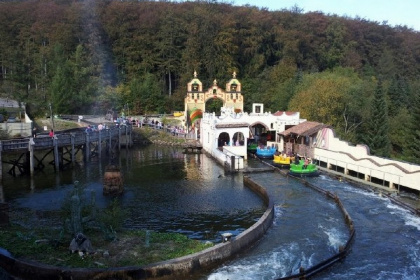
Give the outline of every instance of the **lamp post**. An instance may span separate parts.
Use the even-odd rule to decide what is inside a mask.
[[[53,120],[52,105],[50,101],[49,106],[50,112],[50,116],[52,124],[52,128],[55,133],[54,118]]]

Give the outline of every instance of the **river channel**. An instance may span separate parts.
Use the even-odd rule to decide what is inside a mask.
[[[124,177],[124,194],[119,198],[127,211],[125,227],[169,232],[179,232],[197,240],[220,242],[220,234],[226,232],[238,234],[253,224],[266,211],[261,199],[242,184],[243,174],[226,175],[220,165],[204,154],[183,154],[181,149],[153,145],[146,147],[135,147],[129,150],[123,149],[115,163],[119,165]],[[277,279],[298,272],[299,267],[307,267],[322,261],[338,251],[338,247],[348,240],[348,230],[344,224],[342,215],[334,202],[292,178],[285,177],[278,173],[258,173],[247,175],[265,187],[274,201],[275,207],[274,223],[262,240],[241,255],[212,271],[204,272],[191,278],[215,280]],[[342,261],[312,279],[420,279],[420,218],[393,204],[387,199],[344,182],[340,182],[325,175],[310,179],[313,184],[337,194],[354,221],[356,234],[350,254]],[[74,186],[75,180],[84,187],[87,196],[94,195],[98,208],[106,207],[113,199],[102,195],[102,179],[105,168],[110,163],[108,159],[94,160],[88,163],[80,163],[71,170],[55,173],[51,167],[46,168],[43,173],[36,174],[33,179],[25,177],[13,178],[5,173],[3,180],[3,200],[9,204],[12,211],[29,209],[38,213],[59,210],[64,199]]]

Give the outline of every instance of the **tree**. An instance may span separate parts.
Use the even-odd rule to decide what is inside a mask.
[[[413,101],[414,105],[412,111],[412,115],[411,122],[409,122],[410,133],[409,142],[407,146],[407,150],[405,152],[406,157],[411,161],[420,164],[420,148],[419,150],[420,144],[420,91],[417,87]]]
[[[365,138],[366,143],[370,148],[371,153],[378,156],[390,157],[390,149],[391,147],[388,133],[389,133],[388,117],[387,106],[382,86],[382,82],[383,81],[379,80],[376,88],[372,104],[371,110],[371,114],[370,119],[368,123],[368,129]]]
[[[406,159],[411,160],[404,156],[404,152],[406,152],[412,140],[411,129],[410,130],[412,119],[410,113],[406,108],[402,108],[395,116],[390,117],[389,122],[389,133],[391,145],[392,146],[391,155],[394,158]],[[409,124],[407,125],[400,125],[402,124]],[[417,152],[418,148],[415,149]]]
[[[365,102],[363,92],[366,86],[356,73],[351,69],[341,68],[337,68],[332,71],[326,71],[321,73],[307,74],[303,76],[302,82],[298,83],[295,82],[296,91],[295,95],[291,98],[289,105],[289,110],[300,112],[302,117],[312,121],[318,121],[333,126],[342,139],[349,140],[355,140],[356,131],[363,121],[363,116],[366,111],[363,104]]]
[[[135,112],[140,114],[163,113],[165,110],[165,96],[161,94],[161,92],[158,81],[154,75],[148,73],[139,78],[132,79],[128,87],[125,91],[122,100],[124,104],[128,103],[130,107],[134,108]]]

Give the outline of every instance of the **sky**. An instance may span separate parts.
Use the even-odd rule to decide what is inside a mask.
[[[336,14],[339,16],[346,16],[352,18],[358,17],[364,19],[377,22],[381,24],[385,20],[389,26],[404,25],[417,31],[420,31],[420,0],[331,0],[246,0],[232,0],[226,2],[239,6],[248,4],[252,6],[256,6],[262,8],[267,8],[271,11],[277,10],[288,9],[296,5],[303,10],[303,13],[314,11],[320,11],[326,14]]]

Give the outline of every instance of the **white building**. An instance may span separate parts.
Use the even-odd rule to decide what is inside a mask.
[[[298,112],[291,113],[287,112],[277,112],[275,115],[270,112],[264,112],[264,104],[253,104],[253,109],[252,113],[248,113],[244,112],[236,113],[234,108],[224,107],[221,110],[221,115],[217,116],[213,113],[204,113],[200,125],[200,141],[205,151],[209,153],[223,164],[234,165],[234,169],[243,169],[243,160],[247,158],[247,148],[249,141],[253,141],[262,145],[280,145],[277,147],[282,147],[282,143],[277,141],[279,133],[290,127],[305,121],[301,119]],[[232,156],[236,159],[234,163],[232,161]]]

